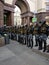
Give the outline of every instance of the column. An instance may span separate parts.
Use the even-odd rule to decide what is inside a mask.
[[[3,11],[4,13],[3,8],[3,4],[0,0],[0,26],[3,26],[4,25],[3,21],[4,23],[4,16],[3,13],[4,15]]]
[[[26,21],[26,17],[23,17],[22,20],[22,25],[27,24]]]
[[[22,26],[24,23],[24,18],[22,18]]]
[[[26,20],[24,16],[24,25],[26,22]]]
[[[11,12],[11,24],[13,27],[14,23],[14,12]]]
[[[30,26],[30,17],[27,17],[27,25]]]
[[[22,25],[27,24],[29,27],[30,25],[30,17],[23,17],[22,20]]]

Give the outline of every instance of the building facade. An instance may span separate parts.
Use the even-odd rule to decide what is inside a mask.
[[[16,5],[20,8],[21,12],[22,25],[23,24],[28,24],[29,27],[30,23],[31,21],[32,23],[32,20],[34,13],[36,14],[38,22],[39,21],[45,19],[48,21],[49,21],[49,0],[0,0],[0,26],[2,26],[6,24],[8,26],[13,26],[14,24],[14,13],[15,5]]]

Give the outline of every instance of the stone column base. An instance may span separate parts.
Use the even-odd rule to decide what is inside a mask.
[[[4,46],[5,44],[5,42],[4,37],[1,37],[0,40],[0,47]]]

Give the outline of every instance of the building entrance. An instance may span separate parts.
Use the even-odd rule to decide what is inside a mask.
[[[13,1],[12,4],[4,3],[6,2],[2,1],[4,2],[0,1],[0,16],[1,14],[0,21],[0,26],[2,26],[6,24],[8,26],[13,26],[14,24],[14,13],[15,5],[19,7],[21,11],[21,14],[22,24],[27,24],[29,26],[31,19],[30,21],[30,17],[34,16],[33,15],[30,11],[30,7],[27,1],[28,0],[11,0]]]
[[[4,25],[9,26],[11,26],[11,12],[9,11],[4,10]]]
[[[22,25],[27,24],[29,27],[30,20],[30,16],[29,15],[31,14],[27,14],[30,12],[30,8],[28,2],[25,0],[13,0],[13,5],[15,5],[19,7],[21,11],[21,13]]]

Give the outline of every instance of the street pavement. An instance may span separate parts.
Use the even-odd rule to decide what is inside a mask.
[[[12,41],[9,42],[11,43],[3,47],[0,47],[0,65],[49,65],[49,59],[43,56],[32,51],[32,49],[27,47],[26,45],[19,44],[18,42],[10,40]]]

